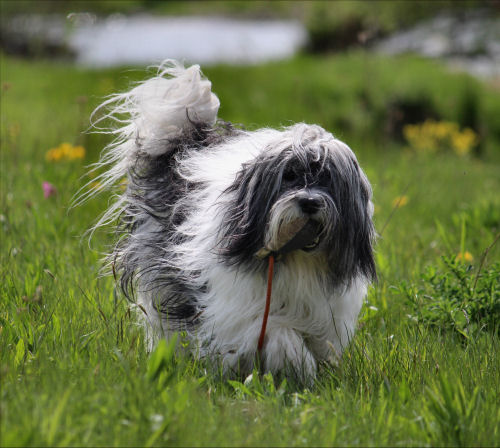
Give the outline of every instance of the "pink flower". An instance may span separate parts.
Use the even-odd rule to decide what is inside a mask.
[[[55,186],[50,183],[46,181],[43,181],[42,186],[44,194],[44,198],[48,198],[51,196],[55,195],[57,192]]]

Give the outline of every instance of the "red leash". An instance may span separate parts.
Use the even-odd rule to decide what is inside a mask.
[[[309,219],[304,222],[299,222],[299,228],[294,229],[295,234],[277,250],[273,252],[265,246],[255,254],[258,258],[262,259],[268,256],[268,276],[266,302],[262,325],[257,347],[257,353],[259,358],[263,347],[266,329],[270,308],[274,262],[275,260],[274,255],[283,254],[300,249],[312,243],[320,235],[321,229],[319,223]]]
[[[273,274],[274,268],[274,256],[271,254],[269,257],[268,277],[267,288],[266,301],[265,310],[262,323],[261,330],[258,342],[258,346],[257,347],[259,355],[263,347],[266,329],[270,308],[271,297],[272,285]]]

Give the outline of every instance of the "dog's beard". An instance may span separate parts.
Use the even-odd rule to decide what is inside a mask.
[[[265,248],[272,252],[278,252],[310,221],[314,224],[308,227],[309,234],[303,235],[304,243],[296,248],[304,252],[315,253],[321,249],[323,241],[327,240],[331,235],[334,229],[337,218],[337,211],[332,198],[322,192],[311,190],[306,191],[302,190],[288,192],[279,198],[270,210],[269,217],[264,237],[264,244]],[[314,197],[317,204],[316,209],[313,213],[304,211],[300,205],[300,200],[305,197],[310,197]]]

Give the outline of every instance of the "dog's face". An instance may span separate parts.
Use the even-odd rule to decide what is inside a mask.
[[[372,247],[374,232],[372,220],[371,188],[354,155],[348,147],[318,126],[297,125],[283,132],[280,139],[270,142],[256,159],[244,165],[227,193],[233,198],[229,208],[231,212],[226,215],[222,235],[222,255],[230,263],[255,267],[263,264],[255,256],[263,247],[279,253],[278,248],[306,222],[310,223],[304,245],[295,249],[307,256],[324,256],[328,262],[326,268],[335,283],[344,283],[361,274],[371,278],[375,277],[375,269]]]

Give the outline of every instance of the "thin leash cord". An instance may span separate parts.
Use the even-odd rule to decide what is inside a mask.
[[[266,302],[265,309],[261,329],[257,347],[259,355],[263,347],[268,318],[269,315],[271,299],[272,283],[274,267],[274,255],[269,255],[268,276]]]

